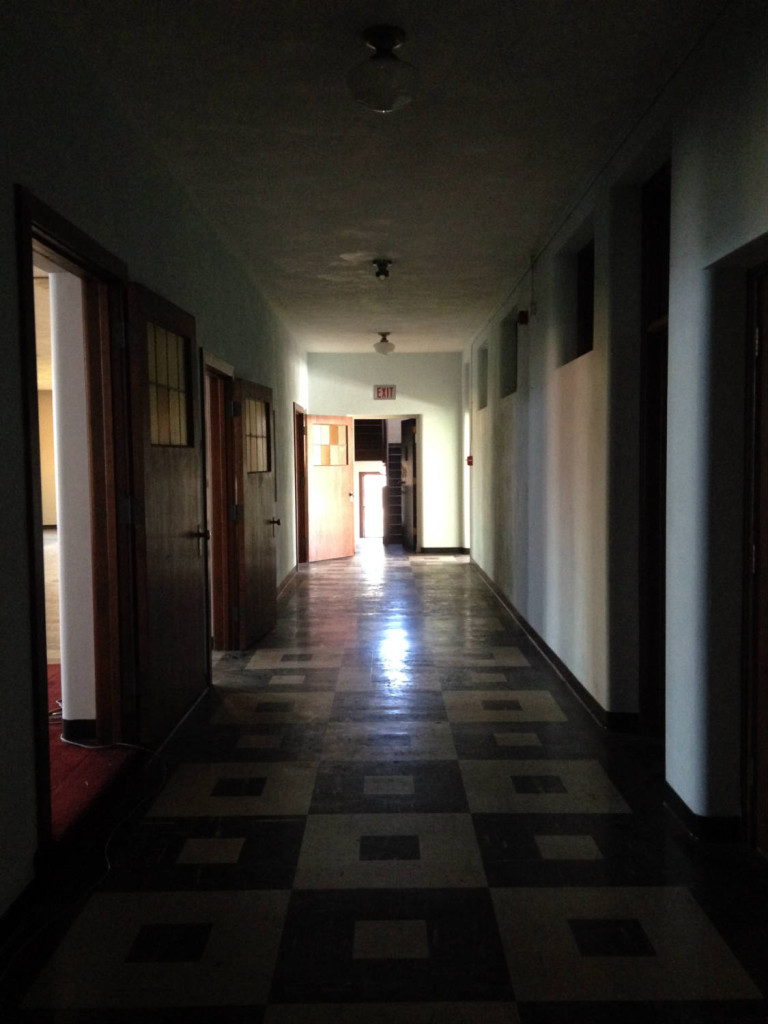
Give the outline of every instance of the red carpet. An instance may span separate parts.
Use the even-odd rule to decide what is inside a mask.
[[[61,717],[50,720],[49,729],[52,831],[54,839],[60,839],[116,777],[120,770],[132,755],[132,751],[119,747],[99,749],[78,747],[61,740]],[[61,665],[48,665],[48,687],[49,711],[61,711],[57,702],[61,696]]]

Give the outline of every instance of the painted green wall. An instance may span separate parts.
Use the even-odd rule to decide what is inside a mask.
[[[3,780],[0,793],[0,912],[16,897],[31,878],[36,845],[32,732],[31,621],[28,552],[30,537],[25,489],[25,426],[21,384],[13,188],[18,183],[128,265],[130,276],[194,315],[201,345],[235,367],[238,375],[273,388],[277,418],[279,496],[276,511],[283,523],[278,539],[278,581],[295,565],[295,527],[293,493],[292,401],[306,405],[306,365],[290,336],[263,298],[239,258],[210,229],[203,214],[176,185],[168,169],[144,145],[104,83],[93,79],[89,64],[68,49],[66,32],[57,31],[35,1],[0,5],[0,34],[4,41],[0,75],[2,142],[0,146],[0,313],[3,372],[0,376],[0,434],[5,453],[0,503],[5,542],[0,547],[0,739]]]

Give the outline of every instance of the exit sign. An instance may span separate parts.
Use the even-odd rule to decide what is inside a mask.
[[[373,392],[374,400],[394,400],[396,397],[396,385],[374,385]]]

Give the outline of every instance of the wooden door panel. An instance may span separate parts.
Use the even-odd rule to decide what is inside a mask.
[[[354,524],[354,421],[351,417],[307,416],[307,440],[308,518],[309,522],[308,561],[353,556],[355,551]]]
[[[752,629],[749,678],[747,743],[748,749],[747,798],[750,838],[763,853],[768,853],[768,357],[768,268],[764,268],[754,279],[754,321],[755,342],[750,339],[756,351],[754,373],[753,501],[752,554],[754,569],[750,582],[750,609]]]
[[[203,427],[201,413],[198,352],[193,318],[145,289],[135,286],[131,287],[131,319],[135,337],[131,349],[132,416],[134,427],[134,503],[139,633],[139,726],[142,742],[153,745],[164,739],[205,687],[210,677],[210,654],[208,648],[207,569],[203,467]]]
[[[233,387],[232,443],[235,503],[236,595],[234,623],[238,647],[245,650],[274,627],[276,620],[276,530],[280,528],[280,520],[275,516],[273,415],[272,390],[248,381],[235,380]]]
[[[417,547],[417,460],[416,447],[417,427],[415,418],[402,421],[401,452],[401,471],[403,506],[403,545],[406,550],[416,551]]]

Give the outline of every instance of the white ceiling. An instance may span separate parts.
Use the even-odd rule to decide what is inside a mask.
[[[557,217],[578,198],[600,163],[645,111],[728,0],[434,0],[417,3],[388,0],[72,0],[50,0],[115,85],[140,130],[156,146],[209,223],[241,254],[266,297],[307,351],[369,351],[378,331],[389,330],[400,352],[461,349],[482,328],[551,231]],[[369,112],[348,97],[346,71],[367,56],[359,35],[366,26],[383,22],[401,25],[409,37],[399,54],[419,68],[422,88],[411,106],[388,115]],[[390,279],[375,280],[373,257],[392,259]]]

